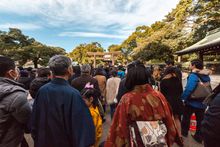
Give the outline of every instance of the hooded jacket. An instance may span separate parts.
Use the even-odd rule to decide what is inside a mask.
[[[27,92],[21,87],[22,85],[10,79],[2,77],[0,77],[0,147],[17,147],[20,143],[23,138],[25,126],[29,119],[31,113],[31,109],[28,103],[27,98]]]
[[[211,140],[216,140],[217,143],[220,138],[220,107],[220,92],[218,92],[218,93],[213,100],[207,110],[204,116],[204,118],[202,122],[202,132],[204,137],[208,137],[213,139]]]
[[[187,79],[187,83],[184,91],[181,97],[184,102],[185,100],[186,105],[189,105],[195,108],[201,109],[205,109],[207,107],[203,104],[203,100],[198,100],[190,99],[190,96],[196,88],[197,85],[199,81],[199,77],[202,82],[210,82],[210,78],[209,76],[211,72],[210,71],[205,69],[204,70],[200,70],[196,69],[194,70],[190,73],[190,74]]]

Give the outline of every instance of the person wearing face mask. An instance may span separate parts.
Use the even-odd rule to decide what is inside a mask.
[[[24,139],[24,132],[26,125],[27,124],[31,114],[31,108],[28,102],[27,98],[28,94],[26,90],[22,88],[21,84],[15,81],[18,78],[19,74],[17,69],[13,60],[9,58],[4,56],[0,56],[0,147],[15,147],[19,146]]]
[[[49,67],[52,72],[53,78],[51,81],[40,88],[35,98],[33,106],[33,110],[31,122],[31,131],[34,142],[34,147],[87,147],[91,146],[95,144],[95,127],[89,110],[81,96],[79,91],[70,86],[68,80],[73,75],[73,71],[70,58],[62,55],[57,55],[52,57],[49,61]]]

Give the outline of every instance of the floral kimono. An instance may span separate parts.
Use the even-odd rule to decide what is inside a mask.
[[[109,132],[107,140],[105,144],[105,147],[123,147],[121,146],[127,147],[131,146],[130,143],[129,126],[133,123],[131,122],[140,121],[152,121],[163,120],[163,122],[166,126],[167,130],[166,139],[168,146],[172,145],[176,139],[180,139],[177,134],[177,130],[175,126],[173,117],[167,102],[164,96],[159,92],[152,89],[150,85],[146,84],[148,85],[137,86],[136,85],[134,90],[127,93],[122,97],[114,115],[113,121]]]

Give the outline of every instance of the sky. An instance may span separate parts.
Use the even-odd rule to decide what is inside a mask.
[[[134,33],[136,27],[142,25],[150,25],[156,21],[162,20],[173,8],[175,8],[179,0],[0,0],[0,30],[8,31],[8,28],[20,28],[24,34],[34,38],[38,41],[51,46],[58,46],[63,48],[68,52],[72,51],[77,46],[82,43],[98,42],[106,49],[113,44],[121,44],[133,31]]]

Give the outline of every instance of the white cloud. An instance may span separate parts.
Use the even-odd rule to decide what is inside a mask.
[[[75,26],[80,25],[84,25],[91,28],[91,29],[95,28],[104,27],[111,25],[118,25],[122,27],[129,27],[129,29],[133,29],[139,25],[148,25],[154,22],[154,21],[163,19],[166,14],[176,5],[179,0],[79,0],[36,0],[32,1],[28,0],[0,0],[0,15],[2,11],[3,12],[15,13],[24,16],[30,16],[34,15],[38,16],[44,20],[46,25],[53,26],[61,26],[70,27],[74,24]]]
[[[0,30],[3,29],[1,30],[5,30],[9,28],[18,28],[24,30],[32,30],[39,29],[42,27],[40,26],[35,24],[27,23],[13,23],[15,24],[10,23],[6,23],[4,24],[0,24]]]
[[[64,37],[81,37],[85,38],[83,37],[88,38],[110,38],[115,39],[113,38],[120,39],[124,39],[128,37],[125,35],[115,35],[102,33],[90,32],[62,32],[64,33],[60,33],[59,36]]]

